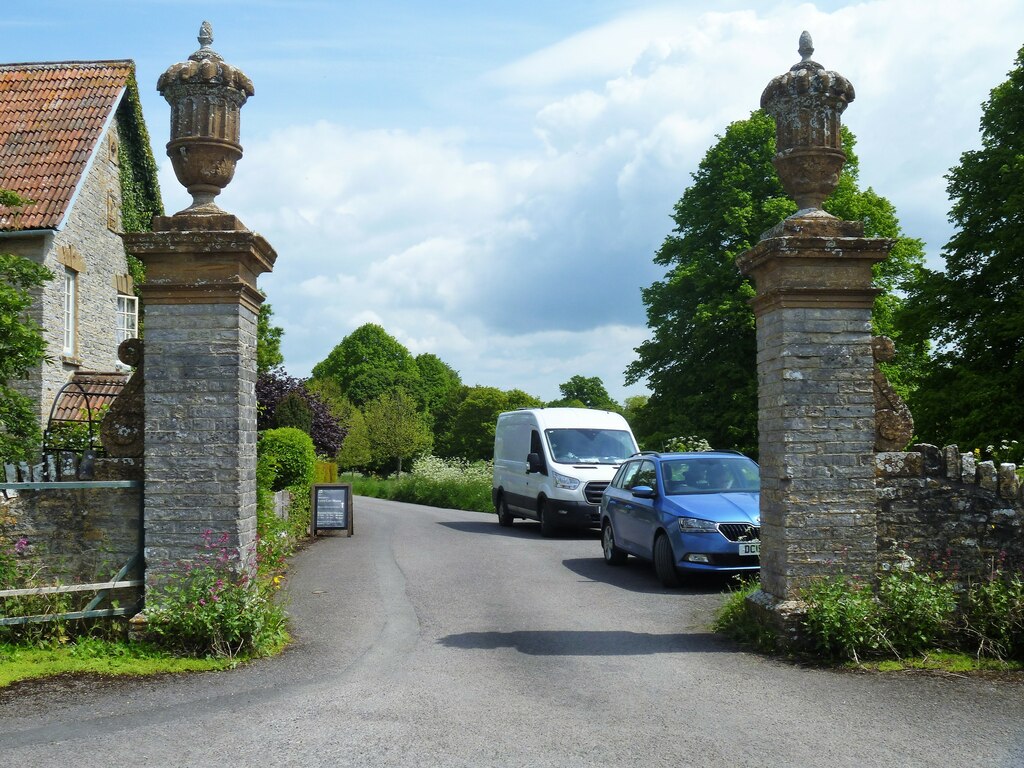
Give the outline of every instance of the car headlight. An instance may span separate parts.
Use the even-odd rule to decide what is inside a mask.
[[[556,487],[569,490],[574,490],[581,484],[579,479],[564,475],[556,472],[552,472],[552,477]]]
[[[717,531],[717,527],[715,523],[710,521],[697,518],[681,517],[679,521],[680,530],[685,533],[712,533]]]

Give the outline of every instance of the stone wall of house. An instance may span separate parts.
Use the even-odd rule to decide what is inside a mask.
[[[954,446],[915,445],[910,452],[878,453],[876,459],[878,569],[882,571],[913,565],[955,572],[961,578],[988,574],[994,566],[1001,565],[1008,569],[1024,570],[1024,499],[1021,482],[1013,464],[995,465],[992,461],[977,462],[973,453],[962,453]]]
[[[54,397],[75,370],[118,370],[116,329],[118,284],[124,290],[128,285],[128,270],[120,231],[121,194],[117,148],[119,140],[116,123],[112,123],[103,136],[82,184],[72,202],[70,214],[62,229],[53,234],[8,238],[3,243],[4,249],[42,263],[53,272],[55,278],[43,287],[30,315],[43,329],[51,361],[19,384],[19,389],[39,403],[41,423],[45,426]],[[78,271],[77,336],[75,355],[64,355],[64,274],[66,266]]]
[[[8,491],[0,491],[0,535],[9,545],[21,539],[27,541],[22,556],[43,566],[41,580],[45,583],[85,583],[110,580],[140,548],[142,488],[59,488],[55,489]],[[137,460],[101,458],[95,462],[95,480],[142,480],[142,464]],[[137,566],[128,576],[138,578],[142,573]]]

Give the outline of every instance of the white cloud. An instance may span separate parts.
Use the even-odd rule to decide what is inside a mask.
[[[624,396],[621,373],[646,334],[639,289],[661,276],[651,257],[672,226],[668,216],[714,136],[755,109],[765,84],[798,60],[797,39],[803,28],[811,31],[818,46],[815,59],[851,78],[859,95],[844,118],[859,138],[861,182],[893,200],[909,234],[925,238],[934,253],[948,234],[943,175],[977,139],[978,105],[1012,66],[1024,9],[1010,0],[930,2],[926,13],[917,0],[873,0],[826,11],[789,1],[756,10],[710,11],[692,7],[652,8],[622,15],[484,74],[478,81],[479,122],[438,130],[361,130],[325,121],[283,125],[269,135],[245,137],[245,156],[222,204],[269,238],[280,254],[274,273],[263,280],[285,334],[284,347],[289,370],[301,376],[361,322],[378,322],[415,352],[433,352],[459,370],[467,382],[521,388],[547,398],[557,397],[557,385],[575,374],[600,375],[614,396]],[[534,130],[492,149],[480,137],[489,127],[523,123],[526,109]]]

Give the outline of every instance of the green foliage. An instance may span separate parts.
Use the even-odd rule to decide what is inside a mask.
[[[274,410],[274,420],[279,428],[292,427],[300,430],[308,434],[312,431],[313,419],[312,412],[305,398],[297,391],[292,390],[283,396],[278,402]]]
[[[46,359],[46,346],[41,330],[37,324],[26,316],[32,303],[34,289],[41,287],[46,280],[52,279],[52,273],[42,266],[22,257],[0,253],[0,461],[28,460],[37,449],[41,437],[36,407],[32,400],[14,389],[10,382],[16,380]],[[12,200],[23,200],[15,196]]]
[[[880,625],[886,641],[900,655],[913,655],[929,649],[944,646],[953,629],[953,622],[957,604],[954,586],[940,574],[910,571],[891,574],[879,579],[878,596],[882,610]]]
[[[429,455],[415,459],[410,473],[397,478],[385,480],[377,478],[357,478],[353,483],[353,490],[356,494],[442,508],[484,512],[494,512],[491,494],[493,467],[489,462],[467,462],[460,460],[445,460]]]
[[[157,165],[152,153],[150,140],[142,112],[134,69],[126,82],[126,93],[116,114],[120,143],[118,148],[119,160],[119,179],[122,199],[121,216],[121,225],[124,232],[141,232],[150,231],[153,217],[164,213],[158,181]],[[145,278],[144,264],[133,255],[127,254],[128,267],[137,293]]]
[[[46,566],[42,557],[43,551],[24,537],[12,541],[0,534],[0,590],[32,588],[55,585],[60,581]],[[68,594],[40,594],[0,597],[0,617],[27,616],[57,614],[70,610],[72,600]],[[67,622],[59,621],[45,622],[6,626],[0,626],[0,642],[15,642],[33,644],[66,642],[69,637]]]
[[[423,389],[417,362],[405,347],[378,325],[369,323],[361,326],[347,336],[331,351],[326,359],[314,366],[312,376],[314,380],[333,379],[339,387],[341,394],[354,404],[361,407],[399,388],[419,399]]]
[[[421,383],[421,406],[429,413],[433,413],[439,409],[461,390],[462,384],[459,374],[434,354],[424,353],[416,356],[415,360]]]
[[[1021,278],[1024,249],[1024,134],[1017,129],[1024,114],[1024,48],[1020,49],[1007,80],[994,88],[981,110],[981,149],[965,152],[947,177],[947,190],[953,203],[949,218],[958,229],[944,249],[945,272],[929,272],[910,291],[904,324],[908,334],[935,342],[935,354],[928,363],[923,381],[910,400],[918,433],[929,442],[940,444],[983,445],[1024,434],[1024,403],[1019,395],[1024,389],[1024,282]]]
[[[265,466],[272,467],[273,475],[271,489],[276,491],[291,487],[308,487],[312,483],[316,456],[312,441],[308,434],[293,427],[285,427],[266,431],[260,434],[258,444],[258,455],[264,458]]]
[[[393,463],[400,474],[403,460],[410,459],[429,450],[432,444],[432,436],[423,415],[418,411],[416,401],[402,389],[382,394],[367,405],[364,413],[372,458],[377,465],[382,467]]]
[[[912,656],[938,649],[961,649],[982,657],[1024,660],[1024,581],[1020,574],[1007,574],[997,569],[990,578],[959,589],[941,573],[896,570],[882,575],[874,592],[869,585],[840,577],[815,581],[800,594],[808,607],[802,628],[812,648],[827,658],[860,660],[867,657]]]
[[[978,655],[1004,659],[1024,659],[1024,577],[1020,573],[1011,575],[997,568],[990,577],[970,584],[962,613],[963,632],[969,642],[974,641],[976,648],[966,647]]]
[[[503,391],[493,387],[475,386],[465,388],[462,399],[455,408],[448,430],[442,437],[439,452],[448,457],[474,461],[492,458],[497,417],[500,413],[518,408],[541,407],[544,403],[520,390]]]
[[[655,262],[667,268],[666,277],[642,291],[652,337],[637,348],[637,358],[626,370],[627,384],[647,380],[653,394],[634,425],[646,445],[657,445],[675,434],[705,434],[713,445],[757,455],[756,413],[757,393],[754,318],[748,302],[754,295],[754,287],[735,267],[735,258],[758,242],[762,233],[796,210],[795,205],[785,194],[771,161],[775,150],[774,123],[767,115],[755,111],[749,119],[733,123],[705,156],[674,211],[675,228],[655,255]],[[891,258],[876,269],[875,280],[884,293],[876,300],[875,331],[895,338],[898,356],[888,371],[900,387],[911,386],[923,352],[920,345],[905,346],[892,320],[901,306],[896,290],[917,278],[924,255],[920,241],[903,238],[891,204],[870,190],[860,191],[856,183],[858,168],[853,136],[844,129],[843,138],[848,160],[836,190],[824,206],[840,218],[865,221],[866,236],[899,238]]]
[[[877,652],[885,646],[879,622],[880,607],[869,584],[840,578],[816,580],[803,591],[800,598],[807,603],[807,611],[803,623],[803,629],[812,647],[825,657],[831,659],[857,659],[864,654]]]
[[[205,531],[202,547],[188,569],[170,575],[146,606],[148,637],[158,646],[175,652],[198,656],[210,655],[233,658],[241,654],[256,655],[271,650],[285,638],[285,614],[274,598],[275,582],[252,579],[231,560],[226,544],[226,534],[216,539],[211,531]]]
[[[562,406],[567,407],[583,407],[620,412],[621,408],[609,395],[600,377],[585,377],[581,375],[575,375],[566,382],[559,385],[560,392],[562,396],[561,400],[548,403],[550,407]]]
[[[362,470],[368,467],[372,461],[372,454],[368,428],[362,412],[353,408],[348,418],[347,425],[347,433],[337,457],[338,465],[342,469],[351,471]]]
[[[741,580],[736,587],[730,590],[725,602],[717,612],[712,626],[713,630],[767,653],[775,651],[778,646],[776,635],[763,624],[751,609],[748,598],[761,588],[758,578]]]
[[[662,450],[666,452],[693,452],[710,451],[714,449],[709,442],[705,439],[695,435],[669,438],[663,444]]]
[[[283,328],[271,324],[273,313],[271,304],[263,303],[257,318],[257,332],[256,351],[257,373],[262,374],[283,364],[284,359],[281,349],[281,342],[283,334]]]

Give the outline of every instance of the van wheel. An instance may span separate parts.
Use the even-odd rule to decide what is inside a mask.
[[[675,565],[675,560],[670,541],[665,534],[659,534],[655,541],[653,551],[653,560],[656,573],[663,586],[670,588],[679,587],[681,582],[680,577]]]
[[[555,533],[557,527],[551,515],[548,514],[548,505],[546,501],[539,502],[538,514],[541,530],[541,535],[546,538],[552,537]]]
[[[504,496],[500,496],[497,506],[497,516],[499,525],[503,527],[510,527],[513,525],[515,518],[510,512]]]
[[[610,522],[606,522],[602,530],[602,546],[605,563],[615,566],[624,564],[628,556],[627,552],[618,548],[615,542],[613,530]]]

